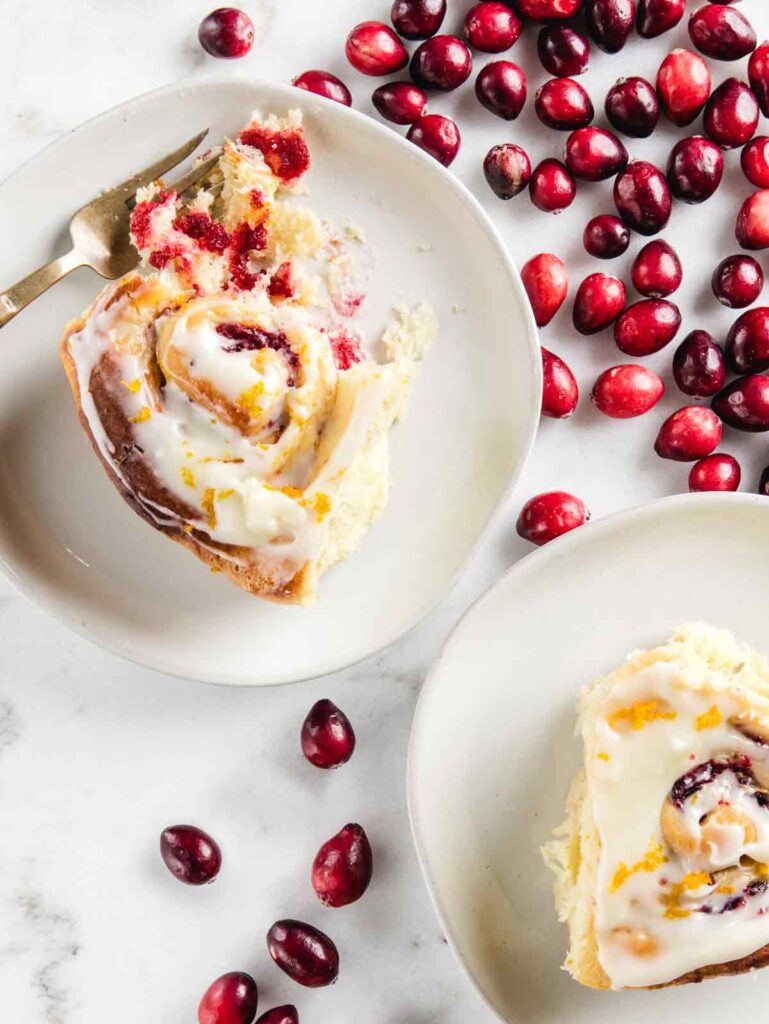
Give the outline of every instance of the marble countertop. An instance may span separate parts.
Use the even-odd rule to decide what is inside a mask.
[[[515,536],[514,517],[526,496],[555,487],[580,493],[596,516],[686,489],[686,468],[656,459],[650,448],[661,414],[625,424],[602,420],[584,400],[573,422],[544,422],[532,457],[502,519],[450,596],[422,625],[379,657],[325,679],[266,691],[210,687],[161,676],[102,652],[41,614],[0,579],[0,819],[4,825],[0,851],[0,983],[4,1019],[33,1024],[192,1023],[200,994],[219,973],[237,968],[252,972],[260,984],[262,1009],[279,1002],[296,1001],[303,1021],[445,1024],[493,1020],[458,970],[431,909],[410,840],[404,794],[408,731],[420,684],[449,630],[470,602],[529,549]],[[353,22],[387,15],[387,2],[245,0],[256,27],[256,44],[247,59],[224,66],[199,50],[195,29],[211,4],[197,0],[94,5],[84,0],[15,6],[11,45],[0,63],[0,177],[66,131],[114,104],[168,82],[224,71],[283,81],[311,66],[342,73],[364,111],[375,83],[346,68],[341,44]],[[465,143],[454,168],[490,211],[519,262],[545,247],[561,254],[581,277],[591,265],[581,249],[581,229],[590,215],[611,208],[608,186],[583,189],[575,206],[556,220],[535,212],[525,197],[504,205],[487,191],[479,165],[489,145],[510,139],[523,142],[537,159],[560,152],[564,138],[538,130],[531,106],[512,127],[480,109],[468,85],[461,93],[436,100],[432,109],[457,113]],[[716,306],[705,285],[718,258],[737,248],[731,238],[736,207],[749,190],[736,172],[738,154],[730,154],[731,180],[708,208],[707,230],[700,209],[678,207],[666,237],[685,253],[689,288],[681,303],[687,322],[722,334],[735,315]],[[318,845],[347,821],[360,821],[373,839],[376,879],[363,901],[340,912],[321,908],[308,885],[309,865]],[[274,919],[287,916],[309,919],[333,934],[342,955],[341,981],[328,991],[300,990],[272,966],[263,936]],[[175,883],[159,860],[156,841],[163,826],[183,820],[201,824],[221,842],[227,868],[214,886],[192,891]],[[329,697],[345,709],[357,729],[359,746],[352,762],[337,774],[316,772],[299,756],[298,731],[304,714],[319,697]],[[585,81],[597,102],[620,73],[653,76],[664,52],[687,39],[684,26],[652,44],[633,43],[616,59],[600,55]],[[599,370],[618,360],[610,339],[576,339],[565,308],[542,339],[570,361],[586,392]],[[768,455],[760,438],[727,439],[743,463],[745,489],[753,489]],[[667,126],[653,139],[630,145],[633,153],[663,161],[677,133]],[[533,58],[530,33],[511,56],[530,72],[531,92],[546,77]],[[769,34],[764,0],[745,0],[741,8],[755,16],[762,35]],[[468,3],[450,0],[449,29],[459,23]],[[685,404],[671,384],[662,412]],[[669,369],[670,352],[650,364]],[[735,71],[720,65],[719,79]]]

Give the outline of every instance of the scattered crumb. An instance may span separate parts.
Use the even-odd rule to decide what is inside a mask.
[[[417,252],[422,253],[431,252],[433,247],[429,244],[421,244],[417,246]]]
[[[366,240],[364,230],[356,224],[350,223],[345,227],[345,236],[348,240],[357,242],[361,244],[364,244]]]
[[[452,313],[457,314],[466,311],[466,307],[455,303],[452,307]]]

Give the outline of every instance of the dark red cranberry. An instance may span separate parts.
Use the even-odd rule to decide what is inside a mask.
[[[576,129],[570,136],[565,147],[565,161],[568,168],[576,178],[589,181],[601,181],[612,177],[625,168],[628,162],[628,153],[621,141],[612,133],[604,129],[592,126]]]
[[[689,474],[689,492],[707,492],[711,491],[734,492],[738,490],[741,478],[741,470],[738,462],[733,456],[723,453],[714,453],[702,459],[693,466]]]
[[[541,350],[543,369],[543,393],[541,411],[542,415],[550,418],[563,419],[572,415],[576,408],[579,396],[579,388],[570,367],[559,357],[542,346]]]
[[[747,18],[738,11],[722,6],[711,6],[698,9],[689,19],[689,34],[695,46],[705,55],[717,60],[728,61],[736,61],[748,55],[756,48],[757,40],[755,31]]]
[[[703,109],[710,95],[712,82],[708,66],[702,57],[684,49],[675,49],[665,58],[660,66],[657,77],[657,90],[662,108],[670,120],[679,127],[691,124]]]
[[[372,101],[374,106],[381,116],[393,123],[401,125],[411,124],[424,113],[427,103],[427,98],[425,93],[412,83],[403,81],[386,83],[380,86],[373,92]]]
[[[686,0],[638,0],[637,31],[643,38],[654,38],[674,28],[682,19],[685,12]]]
[[[394,73],[405,67],[408,62],[408,54],[402,42],[389,26],[377,21],[366,21],[354,27],[347,37],[345,51],[348,61],[357,71],[370,76],[382,76]]]
[[[665,298],[674,293],[681,285],[683,274],[680,260],[674,249],[665,241],[655,240],[643,247],[636,257],[631,272],[633,285],[640,294],[652,298]]]
[[[574,327],[582,334],[589,335],[597,333],[610,325],[620,314],[624,308],[626,295],[624,284],[618,278],[602,273],[595,273],[588,276],[581,284],[576,295],[573,314]]]
[[[740,377],[729,384],[713,399],[712,408],[724,422],[735,429],[746,432],[764,432],[769,430],[769,376],[756,374],[750,376]]]
[[[355,749],[356,741],[354,730],[347,716],[331,700],[323,699],[315,703],[304,720],[301,730],[301,747],[305,757],[316,767],[324,769],[336,768],[350,760]]]
[[[762,269],[756,260],[748,256],[736,255],[724,259],[714,271],[711,282],[713,292],[719,302],[730,308],[742,309],[756,301],[763,289],[764,277]]]
[[[757,250],[769,248],[769,190],[765,189],[757,192],[750,196],[743,205],[738,217],[736,229],[736,237],[743,248],[750,250]]]
[[[583,235],[583,243],[586,250],[590,255],[600,259],[613,259],[623,254],[628,248],[630,241],[630,231],[621,219],[612,215],[600,215],[591,219],[585,229]]]
[[[299,1024],[299,1017],[295,1006],[290,1004],[275,1007],[267,1011],[258,1018],[255,1024]]]
[[[472,58],[469,50],[463,41],[452,35],[439,35],[428,39],[419,46],[412,56],[410,66],[412,78],[421,88],[442,91],[451,91],[466,81],[472,71]]]
[[[292,84],[296,87],[335,101],[347,106],[352,106],[352,99],[349,89],[337,76],[322,70],[308,70],[294,78]]]
[[[590,54],[590,45],[586,36],[572,28],[561,24],[552,24],[542,27],[538,37],[538,55],[545,70],[550,74],[557,77],[571,77],[583,74],[588,70]]]
[[[594,116],[594,108],[589,96],[583,87],[571,78],[555,78],[548,81],[538,90],[535,100],[535,110],[539,118],[546,126],[559,130],[570,130],[590,124]]]
[[[749,63],[749,78],[750,84],[759,102],[762,111],[765,116],[769,117],[769,42],[763,42],[752,54]]]
[[[605,105],[606,115],[613,126],[619,131],[632,137],[645,138],[652,134],[658,122],[660,109],[656,92],[648,81],[640,77],[620,78],[607,94]]]
[[[176,825],[167,828],[162,832],[160,840],[160,850],[163,861],[170,872],[181,882],[191,885],[202,885],[214,881],[220,871],[222,860],[220,848],[213,838],[197,827],[189,825]]]
[[[655,450],[660,457],[682,462],[696,461],[712,453],[721,441],[722,427],[719,417],[709,409],[698,406],[691,406],[680,409],[674,413],[662,424],[655,443]]]
[[[559,213],[564,209],[571,205],[576,195],[576,182],[568,170],[560,161],[553,159],[548,159],[541,162],[533,171],[529,186],[531,200],[537,208],[545,212]]]
[[[741,165],[743,172],[750,183],[759,188],[769,188],[769,137],[761,136],[755,138],[746,145],[741,154]]]
[[[722,388],[726,377],[724,353],[707,331],[695,330],[686,337],[677,348],[673,361],[673,376],[679,388],[684,394],[699,398],[712,397]]]
[[[664,383],[656,373],[642,366],[635,364],[626,364],[613,367],[603,372],[596,381],[591,392],[591,400],[598,410],[609,417],[620,419],[634,418],[644,414],[650,410],[658,403],[665,391]]]
[[[449,118],[441,115],[427,114],[420,117],[412,124],[407,134],[407,139],[422,149],[444,166],[449,166],[455,158],[461,145],[461,137],[456,123]]]
[[[532,20],[547,21],[558,21],[568,19],[581,10],[586,0],[516,0],[516,7],[523,16]]]
[[[620,216],[632,229],[646,235],[652,235],[662,230],[666,225],[670,217],[672,206],[672,198],[669,186],[665,177],[659,169],[646,161],[633,161],[617,178],[614,185],[614,201]]]
[[[591,37],[601,49],[608,53],[616,53],[624,47],[633,29],[636,15],[635,0],[587,0],[585,11],[588,31]]]
[[[445,0],[394,0],[391,10],[391,20],[397,32],[403,37],[410,40],[422,40],[434,35],[440,27],[445,16],[447,4]]]
[[[227,59],[233,59],[245,56],[252,48],[254,37],[254,26],[249,16],[242,10],[230,7],[222,7],[214,10],[206,16],[200,24],[198,31],[198,38],[201,45],[206,52],[215,57]]]
[[[252,1024],[258,1006],[258,993],[256,983],[250,975],[242,972],[231,972],[223,975],[213,982],[204,995],[198,1007],[198,1024]]]
[[[590,514],[585,505],[578,497],[563,491],[555,491],[539,494],[526,502],[519,515],[516,526],[517,532],[522,538],[540,546],[564,534],[581,526],[590,519]]]
[[[678,306],[666,300],[644,299],[626,308],[614,324],[614,334],[617,347],[625,354],[636,358],[650,355],[662,349],[672,341],[680,328],[682,318]]]
[[[268,931],[267,942],[269,952],[276,965],[298,984],[312,988],[326,987],[336,981],[339,969],[339,955],[336,946],[328,936],[311,925],[294,920],[287,919],[276,922]]]
[[[757,307],[742,314],[731,328],[727,337],[725,346],[727,363],[730,369],[739,374],[760,373],[769,369],[769,307]]]
[[[364,894],[371,880],[373,867],[372,850],[364,830],[359,824],[348,824],[322,845],[313,862],[311,876],[312,887],[322,903],[331,907],[338,908],[355,902]]]
[[[671,152],[667,167],[668,182],[675,197],[689,204],[702,203],[711,197],[717,190],[722,180],[724,171],[724,159],[722,151],[715,143],[701,136],[695,136],[684,139],[677,143]]]
[[[491,147],[484,160],[484,175],[493,192],[500,198],[506,200],[514,197],[526,188],[531,177],[531,166],[529,156],[521,147],[511,143],[505,143]]]
[[[470,45],[477,50],[490,53],[498,53],[510,48],[520,36],[522,25],[520,18],[506,5],[496,0],[482,0],[467,11],[464,22],[465,35]]]
[[[746,144],[754,135],[758,124],[760,113],[758,103],[752,90],[744,83],[733,77],[727,80],[713,92],[706,105],[704,119],[704,127],[707,135],[721,147],[727,149],[735,148]]]
[[[565,264],[558,256],[548,253],[541,253],[528,260],[521,269],[521,279],[528,297],[538,326],[545,326],[551,321],[563,303],[568,291],[568,276]]]
[[[476,79],[475,90],[479,102],[489,111],[506,120],[512,120],[518,117],[525,104],[527,96],[527,87],[525,74],[517,65],[509,61],[499,60],[491,62],[481,69]]]

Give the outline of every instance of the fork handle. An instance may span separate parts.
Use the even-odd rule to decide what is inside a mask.
[[[84,265],[76,250],[71,251],[31,273],[4,292],[0,293],[0,328],[6,324],[31,302],[62,278],[78,267]]]

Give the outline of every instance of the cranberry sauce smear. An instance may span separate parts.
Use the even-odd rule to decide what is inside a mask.
[[[745,755],[736,755],[725,760],[710,760],[702,763],[677,779],[670,790],[669,799],[677,808],[681,809],[686,801],[705,786],[710,784],[725,771],[732,771],[735,775],[740,784],[753,787],[755,783],[750,772],[750,758]]]
[[[174,227],[184,234],[198,242],[200,248],[213,253],[222,254],[227,249],[231,242],[230,234],[223,225],[212,220],[208,214],[201,212],[193,212],[178,216],[174,223]]]
[[[276,176],[286,183],[294,182],[306,172],[310,165],[310,154],[302,132],[297,129],[276,131],[262,127],[244,129],[239,136],[239,141],[243,144],[260,150],[267,164]]]
[[[280,331],[276,332],[266,331],[255,325],[250,325],[235,323],[217,324],[216,332],[233,343],[222,346],[223,351],[230,353],[246,351],[253,351],[269,348],[283,355],[291,370],[288,382],[289,387],[295,386],[295,376],[299,370],[299,360],[298,356],[291,347],[285,334]]]

